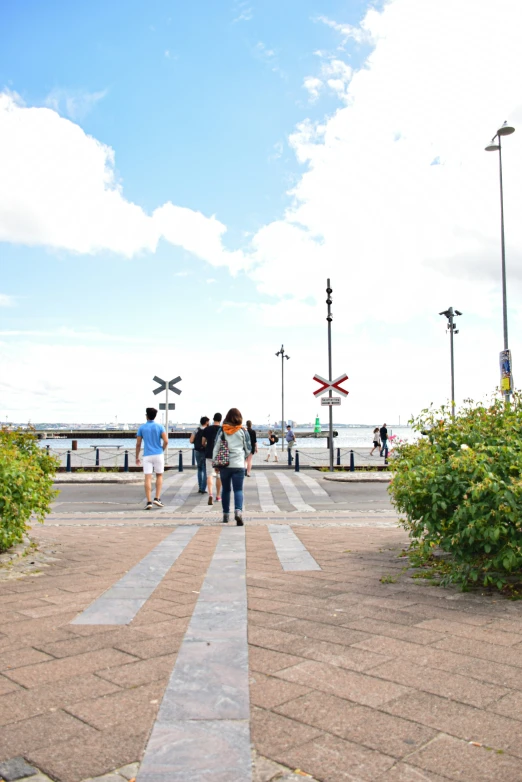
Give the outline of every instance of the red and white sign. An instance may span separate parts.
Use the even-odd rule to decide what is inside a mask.
[[[346,373],[331,381],[317,374],[312,378],[322,386],[313,392],[315,397],[318,397],[331,390],[335,391],[345,397],[350,393],[339,385],[349,378]]]

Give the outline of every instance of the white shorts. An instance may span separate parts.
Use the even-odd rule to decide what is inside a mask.
[[[269,446],[269,455],[274,456],[276,459],[277,457],[277,444],[273,444]]]
[[[164,471],[164,454],[155,454],[151,455],[143,456],[143,471],[145,475],[154,473],[158,474],[162,474]]]
[[[207,478],[215,477],[219,478],[219,473],[215,467],[213,467],[212,463],[213,459],[206,458],[206,470]]]

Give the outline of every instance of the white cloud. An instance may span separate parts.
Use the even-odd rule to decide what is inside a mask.
[[[323,86],[323,82],[317,77],[308,76],[304,79],[303,84],[304,87],[308,92],[310,96],[310,100],[313,102],[319,97],[320,91]]]
[[[0,92],[0,240],[29,245],[41,245],[86,254],[107,250],[129,257],[145,251],[154,252],[161,238],[192,253],[211,264],[227,266],[234,272],[246,265],[246,259],[240,251],[228,252],[221,243],[227,228],[214,217],[206,217],[202,213],[168,203],[148,215],[141,207],[125,199],[122,188],[115,175],[113,150],[85,133],[80,127],[49,108],[27,108],[11,93]]]
[[[64,88],[54,88],[47,96],[45,100],[45,105],[59,113],[64,115],[75,121],[83,120],[99,101],[106,97],[108,90],[106,89],[94,92],[90,92],[83,90],[75,90]]]
[[[13,297],[9,295],[0,293],[0,307],[9,307],[14,306],[14,297]]]
[[[375,41],[379,30],[378,24],[380,17],[376,10],[370,8],[359,26],[355,26],[345,23],[340,23],[323,16],[317,16],[316,21],[321,22],[329,27],[339,33],[342,39],[342,49],[351,38],[358,43],[370,43]]]
[[[321,91],[327,86],[341,100],[347,101],[348,97],[347,88],[352,77],[353,73],[352,68],[343,61],[337,58],[332,58],[322,63],[320,73],[321,78],[310,76],[304,79],[303,86],[309,93],[311,102],[317,100]]]
[[[241,0],[236,3],[234,12],[236,15],[234,19],[233,18],[233,23],[244,22],[250,21],[253,17],[253,8],[251,4],[245,0]]]

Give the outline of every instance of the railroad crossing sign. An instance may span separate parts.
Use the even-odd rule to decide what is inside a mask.
[[[348,391],[340,386],[341,383],[348,379],[347,373],[342,375],[333,380],[329,380],[317,374],[312,378],[322,386],[313,392],[315,397],[318,397],[329,391],[334,390],[339,393],[344,397],[348,396]],[[339,402],[331,403],[325,402],[325,400],[321,400],[322,404],[340,404],[340,397]]]
[[[323,397],[321,400],[321,405],[324,406],[339,406],[341,403],[341,398],[339,397]]]
[[[169,427],[168,412],[175,409],[175,403],[169,403],[168,398],[169,390],[179,395],[183,392],[175,386],[181,381],[181,375],[169,381],[166,381],[154,375],[153,381],[157,383],[158,387],[152,391],[156,395],[164,391],[166,392],[165,403],[160,403],[159,409],[165,411],[165,427],[167,434],[167,439],[168,437]],[[168,462],[168,447],[166,453],[166,462]]]
[[[167,381],[162,379],[157,376],[154,376],[153,381],[159,384],[158,388],[152,391],[155,395],[163,391],[167,391]],[[168,389],[179,395],[182,393],[181,390],[175,387],[176,384],[181,381],[182,378],[179,376],[176,378],[168,381]]]
[[[168,410],[174,410],[175,408],[175,404],[173,403],[168,403]],[[159,405],[159,409],[161,410],[165,410],[166,408],[166,403],[160,403]]]

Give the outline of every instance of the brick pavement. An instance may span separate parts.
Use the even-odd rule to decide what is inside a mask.
[[[301,522],[292,528],[323,570],[304,572],[283,572],[265,522],[246,527],[252,739],[256,752],[255,781],[300,778],[286,769],[297,769],[325,782],[361,781],[412,782],[449,780],[519,782],[522,778],[522,604],[497,598],[440,589],[400,572],[405,562],[397,556],[407,537],[400,529],[345,525],[322,527],[317,519],[311,525]],[[172,527],[67,526],[35,528],[33,535],[51,556],[40,572],[0,580],[0,761],[20,756],[58,782],[79,782],[139,763],[219,535],[219,526],[202,526],[132,623],[123,627],[70,625],[72,619],[172,532]]]

